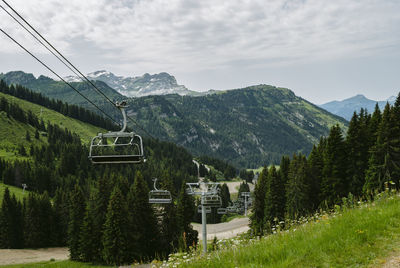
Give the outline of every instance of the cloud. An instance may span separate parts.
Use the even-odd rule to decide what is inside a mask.
[[[52,42],[68,55],[76,57],[86,57],[78,44],[90,44],[90,57],[99,57],[107,65],[123,66],[138,73],[166,70],[173,72],[208,70],[233,67],[238,64],[245,64],[248,68],[289,64],[295,62],[314,61],[367,55],[378,53],[400,45],[400,2],[395,0],[339,0],[333,1],[311,0],[228,0],[224,1],[206,0],[116,0],[112,1],[102,0],[51,0],[41,1],[8,0],[18,10]],[[3,14],[0,14],[1,26],[36,52],[44,53],[33,40],[27,37],[20,28]],[[2,53],[15,53],[19,49],[1,37]]]

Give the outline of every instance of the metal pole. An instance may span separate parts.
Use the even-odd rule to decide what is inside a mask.
[[[206,205],[205,207],[202,203],[202,233],[203,247],[203,251],[205,255],[207,252],[207,236],[206,219]]]
[[[245,195],[244,198],[244,202],[245,212],[245,216],[247,216],[247,200]]]

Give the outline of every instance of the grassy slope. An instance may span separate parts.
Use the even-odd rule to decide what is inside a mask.
[[[29,125],[21,123],[6,116],[4,112],[0,112],[0,157],[13,160],[17,158],[22,159],[18,155],[15,150],[19,144],[23,144],[28,150],[30,143],[25,138],[27,130],[30,134],[32,142],[37,143],[46,143],[45,138],[41,138],[39,141],[34,138],[35,129]],[[104,130],[89,124],[81,122],[81,121],[67,117],[57,112],[29,102],[14,97],[6,94],[0,93],[0,97],[4,97],[9,101],[17,104],[26,111],[30,110],[39,117],[41,113],[45,123],[50,122],[53,124],[57,124],[62,127],[65,127],[79,135],[84,143],[88,143],[91,138],[96,134]]]
[[[14,194],[18,200],[22,200],[25,194],[26,196],[27,194],[27,190],[23,195],[23,190],[21,188],[13,187],[15,186],[6,185],[2,183],[0,183],[0,205],[2,202],[5,188],[8,187],[9,190],[11,195]]]
[[[5,112],[0,112],[0,157],[10,160],[19,159],[23,160],[25,158],[17,154],[16,149],[18,145],[23,144],[27,150],[31,144],[26,140],[26,132],[30,132],[31,140],[36,144],[41,144],[45,143],[44,139],[36,140],[34,137],[35,129],[31,126],[17,121],[6,116]]]
[[[69,261],[51,261],[35,263],[24,264],[6,265],[0,265],[1,267],[18,268],[25,268],[23,267],[30,268],[50,267],[59,268],[87,268],[85,267],[94,268],[98,268],[111,267],[113,266],[94,265],[90,265],[92,264],[77,262],[71,261],[67,260]]]
[[[189,267],[321,267],[366,267],[384,263],[387,256],[396,251],[400,251],[400,196],[395,196],[358,209],[347,210],[338,216],[307,224],[289,232],[284,232],[273,235],[256,242],[244,245],[232,250],[216,252],[211,255],[209,260],[203,258],[194,263],[190,263]]]

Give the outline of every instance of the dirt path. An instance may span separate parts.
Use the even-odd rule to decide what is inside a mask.
[[[58,260],[67,260],[69,255],[68,248],[55,248],[33,249],[0,249],[0,265],[18,264],[35,262],[46,261],[50,261],[51,259]]]
[[[215,236],[220,239],[225,239],[234,237],[239,234],[245,232],[249,230],[249,219],[247,218],[236,218],[229,222],[224,223],[212,224],[207,224],[207,240],[212,240]],[[201,224],[193,223],[193,228],[199,232],[199,238],[201,241],[202,237],[202,231]]]

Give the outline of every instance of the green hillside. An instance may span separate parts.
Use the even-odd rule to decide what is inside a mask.
[[[0,112],[0,125],[2,126],[0,129],[0,157],[7,159],[23,159],[25,158],[18,154],[17,149],[21,144],[28,149],[31,143],[26,140],[26,133],[28,132],[34,144],[42,144],[47,143],[47,139],[42,138],[36,139],[34,138],[35,134],[35,128],[29,124],[25,124],[7,116],[5,112]],[[6,94],[0,93],[0,98],[5,98],[8,102],[12,102],[20,106],[25,112],[30,111],[35,115],[42,119],[45,123],[49,122],[66,128],[79,135],[84,143],[88,143],[93,136],[100,132],[104,132],[104,130],[89,124],[81,122],[81,121],[67,117],[59,113],[36,104],[31,103]]]
[[[172,261],[171,266],[180,263],[179,267],[379,267],[386,262],[390,256],[399,256],[400,230],[400,213],[399,209],[400,195],[396,195],[383,198],[371,204],[363,204],[360,208],[339,210],[332,215],[317,215],[315,219],[308,219],[303,221],[301,226],[294,226],[288,231],[284,231],[265,237],[260,240],[243,240],[235,239],[219,243],[219,247],[224,248],[209,254],[206,258],[198,255],[174,258],[176,256],[171,257]]]
[[[88,142],[94,135],[105,130],[72,118],[63,115],[59,113],[36,104],[23,100],[17,98],[6,94],[0,93],[0,98],[4,97],[8,100],[13,102],[19,105],[26,111],[31,110],[34,114],[40,118],[42,118],[45,123],[49,122],[53,124],[57,124],[68,129],[73,132],[79,135],[84,142]]]

